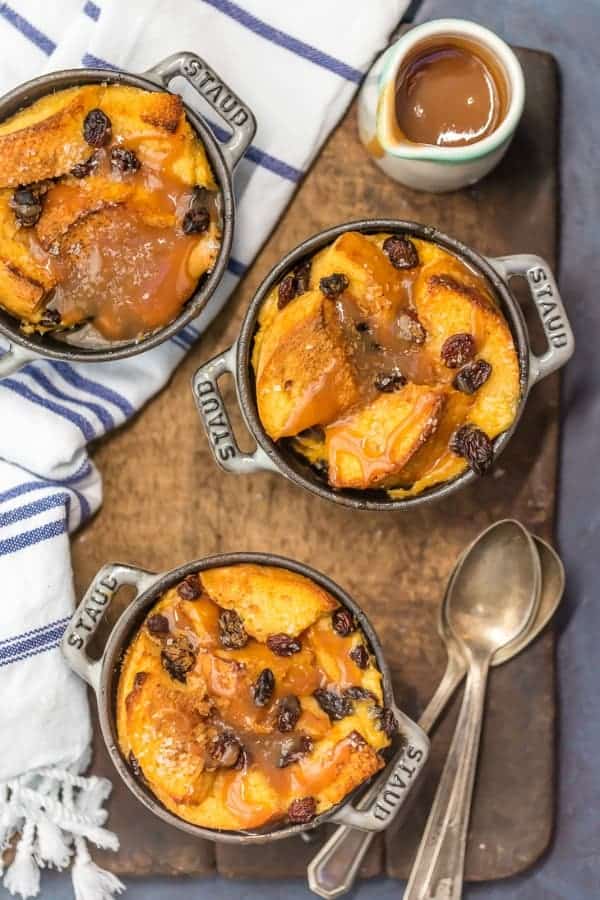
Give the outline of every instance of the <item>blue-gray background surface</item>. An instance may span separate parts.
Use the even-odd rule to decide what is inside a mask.
[[[600,897],[600,688],[597,663],[600,634],[600,603],[597,596],[600,585],[600,481],[597,477],[600,424],[600,156],[600,0],[423,0],[414,18],[418,21],[445,16],[465,16],[492,28],[511,43],[551,51],[559,61],[562,79],[562,230],[560,284],[576,334],[577,352],[563,382],[563,434],[559,513],[557,538],[568,572],[568,591],[560,622],[559,661],[560,715],[560,765],[558,787],[558,818],[555,838],[550,852],[532,871],[514,880],[467,887],[465,896],[472,900],[596,900]],[[298,900],[312,896],[302,882],[232,882],[219,879],[128,879],[127,900],[191,900],[196,897],[211,900]],[[360,900],[390,900],[401,897],[401,884],[380,879],[362,884],[352,895]],[[69,875],[44,875],[42,893],[45,900],[66,900],[73,896]]]

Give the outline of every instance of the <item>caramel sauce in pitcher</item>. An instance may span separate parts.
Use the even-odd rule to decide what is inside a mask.
[[[504,118],[508,104],[506,79],[497,61],[479,45],[461,38],[438,36],[415,47],[399,70],[395,85],[395,112],[398,137],[416,143],[447,147],[465,146],[476,142],[492,134]]]

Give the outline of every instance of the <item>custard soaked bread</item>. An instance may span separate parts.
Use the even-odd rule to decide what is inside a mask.
[[[168,323],[175,318],[203,275],[214,267],[220,245],[219,196],[203,145],[187,121],[181,99],[176,95],[117,85],[87,85],[47,95],[0,125],[0,305],[21,321],[24,332],[63,332],[86,324],[108,340],[135,339]]]
[[[384,765],[380,752],[389,745],[397,725],[392,712],[383,706],[381,677],[364,636],[350,612],[314,581],[283,568],[243,564],[194,573],[165,593],[149,613],[128,648],[121,668],[117,698],[118,746],[135,774],[149,787],[165,807],[188,822],[208,828],[232,830],[257,829],[283,822],[304,824],[339,801]]]
[[[347,232],[285,277],[267,298],[259,314],[252,359],[255,374],[258,413],[265,430],[274,441],[287,441],[295,451],[305,457],[334,489],[382,489],[399,498],[413,495],[460,475],[468,465],[480,475],[493,463],[493,439],[510,427],[516,415],[520,394],[519,364],[511,332],[484,278],[448,251],[431,242],[394,235]]]

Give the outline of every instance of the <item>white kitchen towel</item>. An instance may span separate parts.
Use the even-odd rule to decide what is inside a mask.
[[[209,321],[202,316],[161,347],[130,360],[98,365],[36,360],[0,382],[0,696],[0,848],[21,832],[15,858],[3,876],[6,888],[26,898],[39,892],[39,866],[65,867],[74,860],[73,875],[77,900],[106,900],[121,888],[120,882],[91,863],[85,840],[116,849],[118,839],[103,827],[106,815],[101,806],[111,787],[105,780],[80,776],[89,761],[90,723],[84,686],[64,665],[58,645],[74,603],[68,536],[94,513],[102,500],[101,477],[87,453],[87,444],[125,422],[162,386]],[[214,308],[223,304],[269,232],[327,136],[344,111],[366,70],[408,5],[407,0],[303,0],[302,4],[272,0],[139,0],[14,0],[13,4],[0,3],[0,93],[45,71],[84,65],[141,72],[175,51],[192,50],[202,56],[253,109],[259,122],[256,137],[235,175],[238,215],[232,256]],[[182,85],[185,98],[195,104],[195,94]],[[213,111],[206,114],[223,137]]]

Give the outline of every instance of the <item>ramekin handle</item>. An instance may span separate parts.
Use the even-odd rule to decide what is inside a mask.
[[[167,89],[174,78],[179,76],[184,78],[227,124],[232,131],[232,136],[223,144],[223,153],[229,169],[233,170],[245,152],[252,140],[256,131],[256,120],[250,109],[222,80],[214,70],[196,53],[184,51],[172,55],[161,61],[144,73],[145,77]]]
[[[7,347],[0,347],[0,350],[6,351],[0,357],[0,379],[12,374],[22,368],[26,363],[39,358],[36,354],[31,353],[14,344],[9,343]]]
[[[487,260],[501,276],[507,280],[519,275],[526,279],[548,342],[548,349],[540,356],[530,352],[530,387],[566,364],[575,351],[575,340],[555,278],[549,264],[542,258],[534,254],[517,254]]]
[[[236,344],[199,368],[193,376],[192,385],[195,402],[206,434],[211,452],[218,465],[225,471],[237,474],[245,474],[261,471],[278,471],[265,451],[259,446],[251,453],[244,453],[237,444],[226,407],[218,385],[218,378],[227,373],[234,375],[235,370]]]
[[[124,585],[133,585],[138,595],[155,583],[160,576],[154,573],[120,563],[108,563],[99,570],[70,621],[61,643],[61,650],[69,666],[97,691],[99,686],[101,663],[90,658],[86,651],[88,644],[97,630],[117,591]]]

